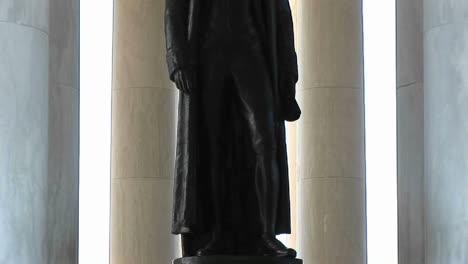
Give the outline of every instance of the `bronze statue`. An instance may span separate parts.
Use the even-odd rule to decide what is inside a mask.
[[[275,257],[295,257],[297,253],[276,239],[277,234],[290,233],[290,208],[288,172],[284,121],[296,121],[301,113],[295,98],[295,87],[298,77],[292,18],[288,0],[166,0],[165,25],[169,74],[179,90],[179,108],[172,233],[182,235],[183,256],[240,255],[255,255]]]

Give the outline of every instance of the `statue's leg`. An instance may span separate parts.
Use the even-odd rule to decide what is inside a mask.
[[[277,256],[290,256],[295,257],[295,251],[287,248],[280,242],[276,238],[275,233],[278,201],[279,195],[279,171],[276,156],[276,144],[274,114],[275,113],[271,82],[268,73],[266,64],[260,52],[255,52],[255,49],[241,54],[235,58],[237,58],[233,68],[235,84],[241,102],[243,113],[248,125],[251,135],[252,146],[256,155],[256,167],[255,176],[257,199],[259,204],[262,227],[262,236],[258,244],[259,253],[266,255]]]
[[[213,218],[212,235],[211,239],[205,247],[198,250],[197,255],[212,255],[225,253],[227,249],[223,239],[223,229],[224,187],[224,177],[223,164],[224,160],[223,156],[225,154],[222,148],[223,144],[223,131],[225,119],[226,107],[226,89],[224,89],[224,85],[227,74],[226,68],[218,58],[210,58],[209,56],[204,58],[207,62],[201,69],[200,76],[201,110],[203,123],[202,128],[202,135],[206,138],[208,158],[208,168],[211,186],[208,189],[211,193],[212,214]]]

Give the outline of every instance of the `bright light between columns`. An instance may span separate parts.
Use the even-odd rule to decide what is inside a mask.
[[[363,0],[364,24],[365,88],[366,122],[367,202],[367,212],[368,264],[398,264],[398,234],[397,201],[396,126],[396,45],[395,0]]]
[[[112,59],[113,0],[81,0],[80,7],[80,120],[80,177],[79,260],[79,264],[109,264],[109,236],[110,202],[110,149],[111,127],[111,83]]]

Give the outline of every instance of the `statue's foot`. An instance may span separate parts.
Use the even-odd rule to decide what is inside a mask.
[[[297,252],[293,249],[292,248],[288,248],[281,243],[276,237],[269,235],[267,236],[262,236],[262,237],[259,243],[258,248],[260,254],[265,256],[278,257],[285,257],[294,258],[297,256]]]
[[[214,238],[203,248],[197,251],[197,256],[205,256],[220,255],[224,255],[228,254],[228,251],[226,246],[224,242],[220,239]]]

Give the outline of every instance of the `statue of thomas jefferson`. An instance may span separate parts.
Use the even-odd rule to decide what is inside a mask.
[[[284,121],[296,121],[301,113],[295,98],[295,85],[298,79],[298,75],[291,10],[288,0],[166,0],[165,21],[168,66],[170,77],[179,90],[179,117],[178,122],[172,233],[182,235],[183,256],[238,255],[254,255],[276,257],[295,257],[297,253],[276,239],[277,234],[290,233],[290,207],[287,159]]]

